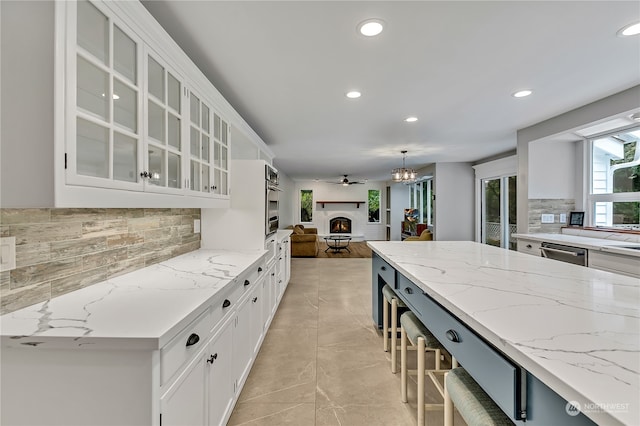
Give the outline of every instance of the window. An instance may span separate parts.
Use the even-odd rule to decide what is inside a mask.
[[[309,223],[313,221],[313,190],[300,190],[300,200],[301,212],[300,221],[304,223]]]
[[[516,240],[511,235],[516,232],[516,210],[517,206],[516,191],[516,176],[506,176],[497,178],[481,179],[481,242],[490,245],[517,250]]]
[[[368,190],[368,223],[380,223],[380,190]]]
[[[590,218],[590,224],[599,227],[607,227],[629,229],[640,229],[640,128],[636,128],[597,137],[590,141],[591,151],[591,181],[589,198]]]
[[[433,182],[432,178],[429,178],[416,183],[411,187],[410,196],[410,207],[419,211],[419,223],[426,224],[432,227],[434,214],[433,204],[434,196],[432,182]]]

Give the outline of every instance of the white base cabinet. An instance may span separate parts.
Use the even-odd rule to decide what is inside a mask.
[[[621,274],[633,277],[640,278],[640,258],[632,256],[627,256],[619,254],[613,254],[600,251],[590,250],[589,253],[589,267],[592,268]]]

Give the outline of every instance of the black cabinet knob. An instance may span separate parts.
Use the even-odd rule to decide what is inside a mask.
[[[250,285],[250,281],[249,280],[245,280],[244,282],[244,286],[246,286]]]
[[[150,173],[146,171],[140,173],[140,176],[144,178],[150,178],[152,176],[151,173]]]
[[[211,356],[207,359],[207,363],[213,364],[213,363],[217,358],[218,354],[217,353],[215,354],[209,355]]]
[[[223,303],[222,307],[225,308],[229,307],[231,304],[231,302],[227,299],[225,299]]]
[[[406,294],[413,294],[413,289],[409,287],[406,287],[404,290]]]
[[[526,248],[531,249],[532,247],[532,245],[531,244],[527,244],[526,247]]]
[[[386,271],[386,267],[384,266],[383,265],[380,269],[383,271]]]
[[[451,329],[447,331],[446,334],[447,339],[451,341],[456,343],[460,342],[460,339],[458,335],[454,330]]]
[[[199,337],[196,333],[192,333],[188,338],[186,344],[187,347],[194,345],[199,342],[200,338]]]
[[[258,298],[257,296],[253,298],[252,301],[253,303],[257,302]]]
[[[259,273],[263,271],[262,267],[258,267],[258,271]]]

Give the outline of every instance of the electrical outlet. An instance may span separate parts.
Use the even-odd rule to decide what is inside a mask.
[[[0,239],[0,271],[8,271],[12,270],[16,268],[15,238],[16,237],[5,237]]]
[[[566,214],[560,214],[559,217],[559,222],[562,223],[566,223]]]
[[[194,227],[194,233],[196,233],[196,234],[201,232],[201,223],[200,219],[194,219],[194,224],[193,229]]]
[[[541,217],[541,223],[554,223],[554,215],[552,214],[542,214]]]

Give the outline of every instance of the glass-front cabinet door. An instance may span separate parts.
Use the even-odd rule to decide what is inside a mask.
[[[192,90],[189,94],[189,125],[190,129],[189,134],[190,145],[189,156],[189,190],[202,194],[210,194],[212,190],[211,159],[212,134],[213,130],[212,121],[212,112],[209,104],[194,92]]]
[[[214,114],[214,118],[213,171],[214,178],[213,182],[212,193],[228,197],[228,168],[230,129],[228,123],[217,114]]]
[[[70,64],[75,63],[69,71],[75,71],[75,85],[67,88],[74,92],[75,105],[71,104],[73,120],[68,123],[70,134],[68,147],[67,181],[74,184],[129,189],[141,189],[142,183],[139,173],[142,164],[141,151],[142,145],[140,119],[142,113],[141,96],[140,55],[141,43],[124,24],[107,15],[95,5],[86,0],[78,0],[76,11],[76,48]]]

